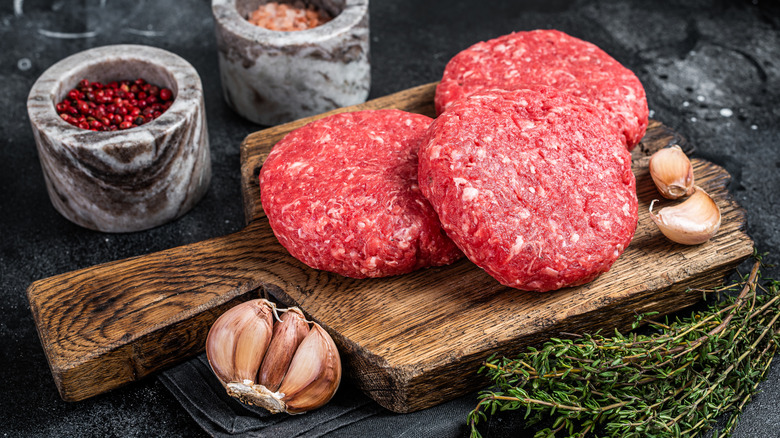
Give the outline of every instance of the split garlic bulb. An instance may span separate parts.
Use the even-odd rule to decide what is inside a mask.
[[[340,384],[341,376],[341,362],[335,343],[325,330],[317,324],[306,321],[302,312],[296,307],[284,310],[276,309],[274,304],[264,299],[255,299],[238,305],[230,309],[218,318],[210,329],[206,343],[207,357],[214,373],[226,388],[228,394],[246,403],[262,407],[273,413],[286,412],[290,414],[298,414],[321,407],[331,399]]]

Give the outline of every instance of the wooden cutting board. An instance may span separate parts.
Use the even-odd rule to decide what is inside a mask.
[[[753,243],[745,232],[745,213],[727,193],[728,174],[724,169],[706,161],[693,160],[696,182],[712,195],[722,210],[723,224],[716,238],[699,246],[682,246],[666,240],[651,221],[647,210],[651,199],[658,198],[647,170],[648,154],[672,143],[687,147],[684,139],[658,122],[651,121],[646,137],[633,153],[639,203],[639,223],[633,242],[608,273],[588,285],[542,294],[517,291],[502,286],[466,259],[449,266],[383,279],[355,280],[311,269],[291,257],[274,238],[260,204],[258,172],[271,147],[286,133],[322,115],[281,125],[249,135],[241,145],[242,198],[248,226],[237,233],[148,255],[116,261],[36,281],[28,289],[29,304],[55,381],[63,399],[73,401],[85,399],[162,370],[202,351],[208,329],[219,314],[240,301],[268,295],[286,305],[296,305],[330,332],[340,349],[347,376],[378,403],[395,412],[409,412],[441,403],[486,384],[476,373],[481,362],[493,353],[511,355],[561,332],[579,333],[587,330],[628,328],[637,313],[653,311],[668,313],[699,301],[702,294],[685,289],[714,286],[753,251]],[[432,115],[435,84],[427,84],[336,112],[361,109],[395,108]]]

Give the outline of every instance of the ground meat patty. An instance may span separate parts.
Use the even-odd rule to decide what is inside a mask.
[[[621,134],[626,147],[631,151],[645,134],[648,122],[648,109],[645,92],[641,83],[635,75],[595,45],[554,30],[537,30],[528,32],[517,32],[473,45],[452,58],[447,65],[435,96],[436,109],[439,114],[453,102],[477,91],[490,88],[511,89],[522,88],[527,84],[535,83],[551,86],[585,99],[605,111],[612,126]]]
[[[428,201],[422,196],[417,183],[417,150],[420,141],[432,119],[425,116],[394,110],[382,110],[337,114],[311,123],[291,132],[276,144],[264,164],[260,173],[261,201],[274,233],[280,242],[293,256],[311,267],[355,278],[378,277],[407,273],[422,267],[446,265],[461,257],[461,253],[443,231],[436,215]]]
[[[547,291],[588,282],[607,270],[631,241],[637,224],[637,204],[635,178],[631,170],[631,155],[603,122],[597,108],[550,87],[523,90],[479,92],[454,103],[434,121],[420,146],[419,165],[420,187],[438,214],[444,229],[471,261],[482,268],[504,285],[524,290]]]

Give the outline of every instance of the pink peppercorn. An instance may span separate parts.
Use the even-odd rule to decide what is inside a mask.
[[[69,91],[64,99],[55,105],[56,111],[63,121],[83,129],[90,129],[94,131],[113,131],[119,129],[128,129],[148,122],[158,117],[171,106],[173,95],[171,90],[147,83],[144,79],[140,78],[133,81],[114,81],[104,84],[83,79],[78,83],[77,87]]]

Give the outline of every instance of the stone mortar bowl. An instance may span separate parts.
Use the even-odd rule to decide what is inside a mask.
[[[202,85],[196,70],[181,57],[161,49],[138,45],[116,45],[95,48],[78,53],[60,61],[43,73],[33,86],[28,98],[27,106],[50,199],[55,208],[70,221],[87,228],[105,232],[130,232],[148,229],[176,219],[190,210],[206,193],[211,177],[211,164]],[[70,125],[58,116],[55,107],[81,79],[103,82],[138,79],[172,90],[175,99],[171,107],[155,120],[132,129],[94,132]]]
[[[228,105],[245,118],[261,125],[274,125],[321,113],[336,108],[365,102],[370,88],[369,35],[369,15],[368,0],[312,0],[305,2],[326,11],[334,18],[321,26],[305,30],[285,32],[269,30],[251,23],[247,19],[250,13],[268,0],[212,0],[222,88]]]

